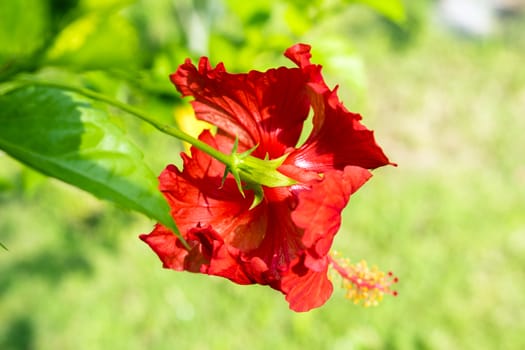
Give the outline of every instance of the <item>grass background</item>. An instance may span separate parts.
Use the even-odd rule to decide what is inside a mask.
[[[378,141],[398,166],[376,170],[373,179],[353,197],[344,215],[344,223],[334,247],[356,261],[363,258],[385,270],[393,270],[400,278],[398,298],[386,298],[378,307],[366,309],[352,305],[338,289],[324,307],[304,314],[290,312],[281,294],[262,286],[238,286],[219,278],[162,270],[158,259],[136,236],[150,231],[154,223],[136,214],[125,212],[55,180],[43,178],[0,153],[0,240],[10,251],[0,250],[0,349],[432,349],[525,349],[525,165],[525,117],[525,87],[523,19],[506,21],[496,36],[480,40],[458,37],[430,22],[412,38],[397,30],[384,31],[385,22],[358,11],[354,12],[348,35],[365,63],[366,100],[355,101],[366,125],[375,130]],[[161,137],[147,146],[164,155],[152,163],[162,165],[166,158],[176,162],[179,150],[174,142]],[[342,99],[352,101],[352,94],[341,86]],[[336,84],[337,75],[327,78]],[[345,103],[352,110],[356,110],[350,102]]]

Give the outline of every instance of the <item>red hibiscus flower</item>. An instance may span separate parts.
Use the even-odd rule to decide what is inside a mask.
[[[190,156],[182,154],[184,166],[182,171],[170,164],[160,175],[160,189],[168,200],[173,218],[192,249],[187,250],[168,229],[158,224],[151,233],[140,237],[157,253],[165,268],[203,273],[227,278],[236,283],[268,285],[285,294],[292,310],[306,311],[324,304],[334,289],[327,275],[328,265],[335,264],[335,271],[345,270],[327,254],[341,223],[341,212],[352,194],[370,178],[369,170],[385,165],[390,162],[375,141],[372,133],[360,123],[360,115],[349,112],[338,99],[336,91],[328,89],[321,74],[321,66],[310,63],[310,46],[299,43],[286,51],[284,55],[297,64],[297,68],[281,67],[264,72],[252,71],[246,74],[229,74],[221,63],[213,69],[206,57],[201,58],[197,68],[188,59],[170,78],[183,96],[193,96],[192,104],[197,117],[218,127],[216,136],[205,130],[200,136],[200,140],[225,153],[230,153],[236,141],[240,152],[255,148],[251,156],[263,159],[286,158],[277,171],[296,181],[294,185],[278,187],[263,187],[263,201],[253,208],[254,193],[247,187],[242,195],[231,173],[224,180],[225,165],[194,147]],[[314,111],[312,132],[302,146],[297,144],[311,107]]]

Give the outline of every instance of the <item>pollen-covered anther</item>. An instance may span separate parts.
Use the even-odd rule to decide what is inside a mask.
[[[346,297],[354,302],[354,304],[361,304],[366,307],[375,306],[382,300],[385,294],[397,296],[397,291],[391,289],[392,285],[398,282],[398,278],[394,276],[392,272],[385,273],[381,271],[375,266],[369,267],[366,261],[362,260],[356,264],[351,263],[349,259],[343,258],[339,258],[337,253],[334,253],[329,256],[330,264],[332,268],[332,280],[341,279],[341,285],[346,291]]]

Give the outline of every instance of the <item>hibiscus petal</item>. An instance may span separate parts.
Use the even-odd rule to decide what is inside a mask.
[[[193,105],[197,118],[215,125],[223,132],[228,134],[233,138],[238,137],[242,149],[249,149],[258,144],[264,152],[255,152],[254,156],[265,157],[267,153],[271,159],[281,156],[288,147],[294,147],[298,141],[304,121],[307,117],[309,110],[309,103],[305,84],[311,79],[301,69],[281,67],[277,69],[271,69],[265,72],[252,71],[246,74],[231,74],[226,72],[223,65],[219,64],[216,68],[212,68],[207,57],[202,57],[198,69],[188,59],[170,78],[182,95],[194,97]]]
[[[303,234],[303,230],[296,225],[291,218],[291,214],[296,205],[296,198],[292,194],[288,188],[265,188],[265,200],[262,206],[265,208],[265,230],[264,237],[257,248],[246,255],[250,257],[257,257],[263,260],[269,268],[269,273],[273,279],[279,279],[282,272],[288,270],[290,264],[304,248],[301,238]]]
[[[207,225],[203,227],[199,226],[189,230],[186,235],[186,239],[192,248],[189,252],[184,261],[184,269],[188,271],[195,272],[207,273],[209,268],[210,262],[217,247],[225,244],[222,238],[211,226]]]
[[[235,283],[243,285],[249,284],[253,284],[257,282],[250,274],[250,270],[245,268],[246,263],[241,260],[240,254],[240,250],[224,244],[216,246],[209,268],[207,272],[208,274],[227,278]]]
[[[306,268],[302,258],[298,258],[287,274],[283,278],[281,284],[281,290],[284,293],[291,309],[298,312],[305,312],[322,305],[326,302],[333,292],[333,286],[327,276],[328,263],[325,264],[324,270],[318,272]]]
[[[222,185],[222,177],[226,166],[201,151],[193,148],[191,158],[182,153],[185,168],[182,172],[172,165],[168,166],[159,177],[161,190],[172,208],[172,215],[175,221],[183,235],[194,227],[209,225],[220,234],[224,241],[240,249],[252,249],[257,246],[261,240],[265,230],[264,221],[265,215],[263,207],[258,207],[251,211],[248,210],[253,200],[253,194],[250,190],[245,191],[245,197],[239,192],[234,179],[229,175]],[[201,134],[200,139],[216,148],[222,148],[216,143],[230,140],[218,135],[214,137],[206,131]]]
[[[369,171],[359,167],[348,166],[342,171],[334,170],[324,174],[324,178],[320,181],[315,182],[311,185],[311,189],[302,191],[298,195],[298,205],[292,214],[292,218],[297,226],[304,229],[304,234],[302,238],[302,242],[308,249],[306,260],[306,265],[312,269],[318,271],[325,267],[319,265],[319,261],[325,257],[328,253],[333,241],[335,235],[339,229],[341,224],[341,213],[347,204],[350,196],[362,186],[371,176]]]
[[[311,97],[314,111],[314,127],[309,137],[303,145],[288,158],[286,162],[292,162],[299,167],[320,172],[335,168],[341,169],[348,165],[353,165],[369,169],[373,169],[384,165],[391,164],[381,149],[376,143],[373,133],[360,123],[361,116],[350,112],[339,102],[335,91]]]
[[[163,267],[179,271],[184,270],[184,258],[188,255],[188,251],[182,247],[178,239],[170,230],[159,224],[158,223],[150,234],[143,234],[139,236],[141,240],[148,244],[151,248],[159,257],[163,264]]]
[[[307,44],[299,43],[294,45],[286,50],[284,55],[295,63],[300,67],[303,68],[307,67],[311,65],[310,59],[312,55],[311,54],[311,46]]]
[[[348,111],[339,100],[337,96],[337,88],[331,91],[326,84],[320,71],[321,67],[310,62],[310,45],[298,44],[288,49],[285,55],[297,64],[311,78],[308,84],[310,101],[314,110],[313,129],[309,137],[299,150],[292,153],[287,159],[287,163],[292,163],[301,168],[321,172],[335,168],[342,169],[349,164],[369,169],[373,169],[391,163],[376,143],[372,132],[360,123],[361,116]]]

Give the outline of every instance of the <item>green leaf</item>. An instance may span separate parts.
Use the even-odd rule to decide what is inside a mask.
[[[76,69],[104,69],[113,68],[134,67],[140,64],[142,55],[140,51],[137,31],[125,17],[117,13],[109,15],[105,15],[97,13],[90,13],[75,20],[66,27],[62,31],[56,38],[54,44],[47,53],[47,63],[55,65],[63,65],[70,66]]]
[[[52,31],[51,32],[52,23],[49,17],[49,10],[47,1],[37,0],[17,0],[15,1],[0,1],[0,81],[4,81],[22,71],[30,71],[34,70],[39,66],[42,55],[51,37]]]
[[[11,60],[20,60],[21,58],[29,56],[40,47],[46,38],[50,25],[48,17],[48,9],[45,1],[39,0],[18,0],[14,1],[0,1],[0,71],[4,63],[8,65]]]
[[[14,158],[45,174],[59,179],[91,193],[100,198],[109,200],[122,206],[143,213],[179,233],[169,213],[169,207],[157,187],[157,179],[143,161],[143,156],[139,149],[130,142],[122,131],[109,121],[108,116],[104,111],[93,108],[88,101],[74,94],[53,88],[41,87],[25,87],[0,96],[0,148]]]
[[[315,45],[312,49],[312,53],[314,62],[319,63],[323,66],[323,74],[329,86],[334,86],[340,83],[339,94],[344,100],[351,101],[353,106],[362,102],[365,96],[366,88],[366,79],[364,65],[362,58],[357,54],[350,44],[348,40],[343,37],[324,35],[324,40],[317,40]]]
[[[402,0],[350,0],[350,2],[361,3],[366,5],[374,9],[375,11],[389,19],[399,24],[403,23],[406,18],[404,7]]]

